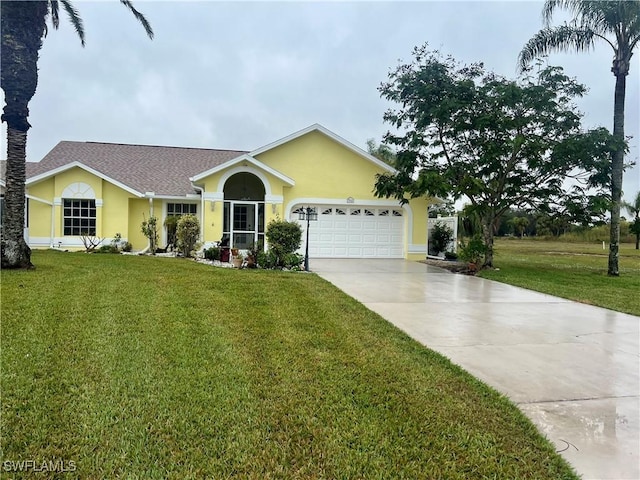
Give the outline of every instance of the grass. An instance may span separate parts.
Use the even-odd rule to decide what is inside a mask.
[[[633,244],[621,244],[619,262],[620,277],[607,277],[608,250],[602,250],[602,243],[572,243],[526,239],[498,239],[495,246],[494,265],[500,270],[486,270],[479,274],[483,277],[581,302],[640,316],[640,303],[637,296],[640,291],[640,251],[635,250]]]
[[[191,478],[294,479],[301,478],[566,479],[577,478],[570,467],[511,402],[432,351],[426,349],[316,275],[219,269],[179,259],[36,251],[33,256],[36,271],[2,271],[1,430],[2,461],[61,459],[76,462],[78,478]]]

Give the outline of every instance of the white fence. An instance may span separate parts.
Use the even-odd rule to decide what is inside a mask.
[[[437,223],[441,223],[450,228],[453,232],[453,238],[446,247],[445,251],[457,252],[458,216],[443,217],[439,216],[436,218],[428,218],[427,233],[427,255],[430,257],[444,258],[444,252],[432,252],[433,248],[431,246],[431,238],[433,229]]]

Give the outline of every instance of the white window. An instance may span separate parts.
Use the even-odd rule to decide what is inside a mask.
[[[193,203],[167,203],[167,216],[180,216],[188,214],[197,215],[197,204]]]
[[[63,233],[65,236],[96,235],[96,205],[94,199],[70,199],[66,198],[62,200],[63,202]]]

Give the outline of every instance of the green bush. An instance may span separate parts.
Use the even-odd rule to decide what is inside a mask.
[[[257,253],[257,263],[259,268],[266,269],[273,269],[277,267],[278,263],[276,255],[271,251],[261,251]]]
[[[481,264],[487,251],[487,247],[479,234],[475,234],[465,245],[464,242],[459,250],[459,256],[462,260],[479,265]]]
[[[267,225],[266,236],[269,247],[269,251],[273,253],[276,257],[278,266],[284,267],[284,260],[286,256],[295,252],[300,247],[302,235],[302,230],[300,226],[297,222],[291,222],[277,219],[272,221]]]
[[[190,256],[198,240],[200,232],[199,229],[199,222],[197,216],[190,214],[180,216],[177,224],[176,231],[177,246],[181,253],[186,257]]]
[[[304,256],[296,253],[291,253],[284,256],[282,264],[283,267],[289,269],[298,269],[302,264],[304,260]]]
[[[141,225],[141,230],[144,235],[149,241],[149,248],[151,253],[154,255],[157,249],[158,240],[157,223],[157,219],[155,216],[151,216],[148,221],[145,219],[143,214],[143,221]]]
[[[108,253],[115,254],[120,253],[118,247],[112,244],[108,244],[110,245],[102,245],[94,251],[97,253]]]
[[[430,248],[434,255],[438,255],[440,252],[444,252],[447,248],[449,244],[453,239],[453,230],[446,225],[445,223],[441,222],[436,222],[431,232],[429,244]]]
[[[208,260],[217,261],[215,260],[220,260],[220,257],[221,251],[219,247],[211,247],[209,248],[204,250],[204,258]]]
[[[124,252],[131,252],[132,250],[132,245],[130,242],[126,241],[122,244],[121,250]]]
[[[452,251],[446,251],[444,255],[446,260],[457,260],[458,258],[458,254]]]

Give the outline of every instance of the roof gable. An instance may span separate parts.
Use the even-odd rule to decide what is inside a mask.
[[[295,181],[289,177],[272,168],[247,154],[228,161],[190,178],[191,181],[195,182],[203,179],[206,177],[241,163],[248,163],[260,169],[269,173],[290,186],[295,186]]]
[[[393,173],[397,173],[394,168],[334,133],[319,124],[314,124],[308,127],[248,153],[250,156],[254,157],[268,151],[308,134],[314,132],[319,132],[330,138],[337,143],[348,149],[383,169]]]
[[[74,162],[67,164],[31,177],[27,180],[26,184],[27,186],[32,185],[73,168],[80,168],[98,177],[115,185],[136,196],[143,197],[144,193],[139,192],[116,180],[105,175],[98,171],[79,162],[75,161]]]

